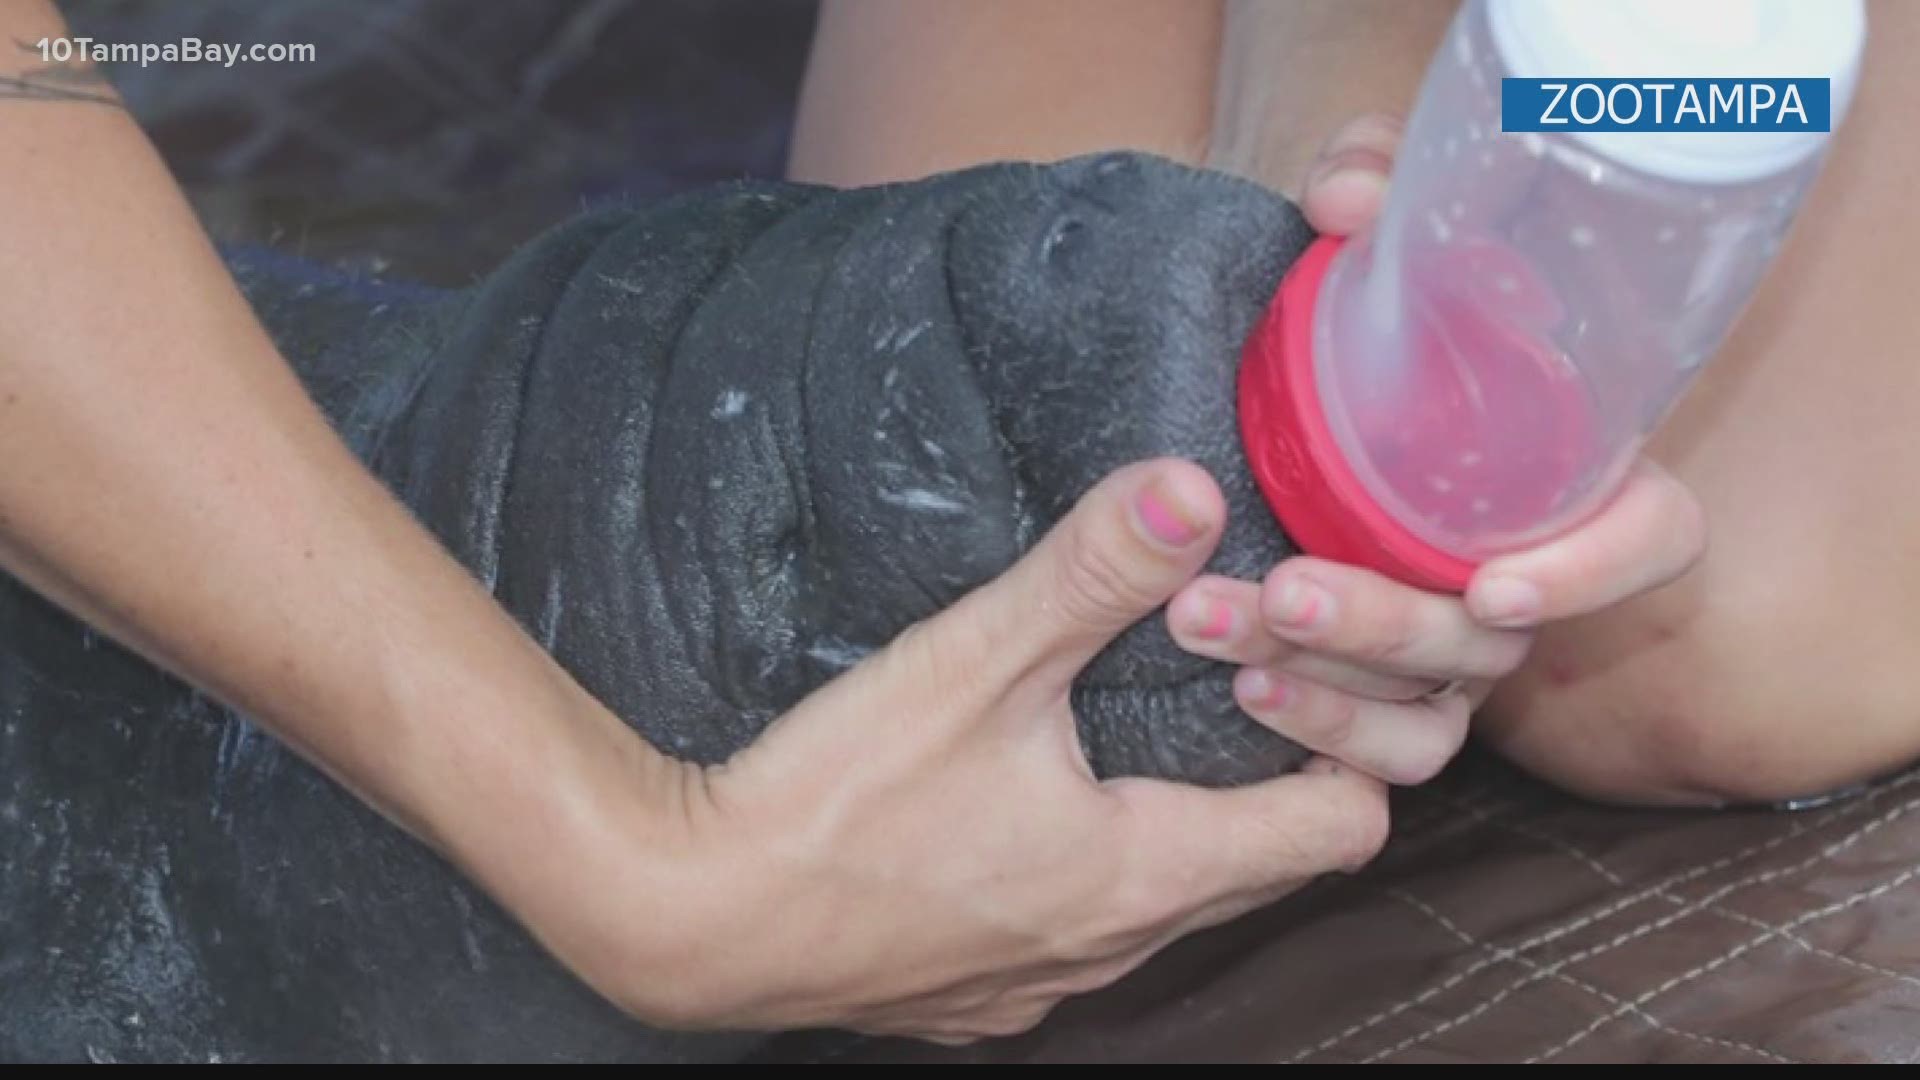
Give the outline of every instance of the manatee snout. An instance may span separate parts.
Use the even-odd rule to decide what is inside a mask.
[[[1220,486],[1230,512],[1209,571],[1256,581],[1293,550],[1251,479],[1240,442],[1234,390],[1243,346],[1290,264],[1312,238],[1293,205],[1258,186],[1139,154],[1116,153],[1004,174],[1000,194],[980,197],[955,218],[947,263],[953,309],[969,371],[984,392],[1003,453],[1019,488],[1019,507],[1044,529],[1109,473],[1136,461],[1180,457],[1204,467]],[[1124,633],[1084,671],[1075,691],[1081,738],[1097,771],[1226,785],[1267,778],[1302,761],[1300,750],[1244,716],[1231,696],[1232,669],[1177,648],[1160,613]]]

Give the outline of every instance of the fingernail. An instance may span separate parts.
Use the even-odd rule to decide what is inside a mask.
[[[1142,491],[1135,499],[1135,509],[1141,524],[1148,534],[1161,543],[1174,548],[1184,548],[1198,539],[1203,530],[1177,509],[1177,503],[1164,492],[1160,484],[1155,484]]]
[[[1387,177],[1381,169],[1372,167],[1371,162],[1359,164],[1337,159],[1326,168],[1317,184],[1322,190],[1331,190],[1340,185],[1366,191],[1377,196],[1383,196],[1387,186]],[[1366,151],[1349,151],[1353,157],[1368,156]]]
[[[1543,604],[1540,592],[1533,584],[1518,578],[1496,577],[1481,583],[1473,589],[1470,604],[1474,614],[1482,622],[1496,627],[1513,628],[1529,626],[1538,620]]]
[[[1278,593],[1270,616],[1283,627],[1294,630],[1309,630],[1325,624],[1332,612],[1333,600],[1326,590],[1312,583],[1296,579],[1284,581]]]
[[[1244,704],[1252,708],[1275,709],[1285,708],[1292,696],[1291,688],[1284,682],[1259,669],[1245,669],[1239,678],[1240,695]]]
[[[1204,622],[1195,628],[1196,635],[1202,639],[1212,641],[1220,641],[1229,637],[1234,627],[1234,612],[1231,605],[1219,600],[1208,600],[1207,605],[1207,614]]]

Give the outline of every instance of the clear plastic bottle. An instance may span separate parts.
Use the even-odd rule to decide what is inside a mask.
[[[1564,531],[1607,499],[1651,433],[1729,332],[1767,270],[1825,156],[1827,133],[1510,133],[1501,131],[1501,78],[1828,77],[1835,128],[1851,98],[1866,27],[1860,0],[1467,0],[1431,64],[1399,151],[1387,204],[1374,229],[1311,261],[1312,287],[1293,286],[1294,347],[1311,353],[1311,384],[1294,379],[1294,394],[1321,414],[1302,421],[1329,444],[1281,455],[1297,471],[1302,455],[1339,474],[1332,482],[1347,521],[1333,552],[1428,586],[1460,586],[1478,561]],[[1262,476],[1277,513],[1326,517],[1326,499],[1301,499]],[[1356,529],[1383,551],[1352,551]],[[1303,531],[1325,533],[1328,522],[1315,519]]]

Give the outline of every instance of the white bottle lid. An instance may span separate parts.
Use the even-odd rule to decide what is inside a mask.
[[[1829,78],[1832,127],[1837,128],[1853,95],[1865,41],[1866,15],[1860,0],[1489,0],[1488,13],[1492,37],[1510,76],[1532,78],[1604,79],[1611,78]],[[1671,180],[1704,183],[1730,183],[1756,179],[1792,167],[1819,149],[1830,133],[1810,131],[1672,132],[1605,132],[1573,128],[1565,135],[1620,165]]]

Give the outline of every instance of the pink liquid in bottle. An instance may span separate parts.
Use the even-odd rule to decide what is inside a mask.
[[[1470,244],[1411,268],[1409,289],[1392,330],[1341,334],[1351,348],[1372,348],[1386,355],[1358,360],[1349,351],[1335,379],[1345,382],[1346,428],[1357,471],[1387,512],[1430,543],[1464,556],[1479,557],[1522,544],[1576,510],[1598,483],[1605,462],[1588,387],[1546,332],[1562,315],[1550,293],[1510,254],[1490,245]],[[1345,318],[1366,318],[1362,311],[1348,310]]]

